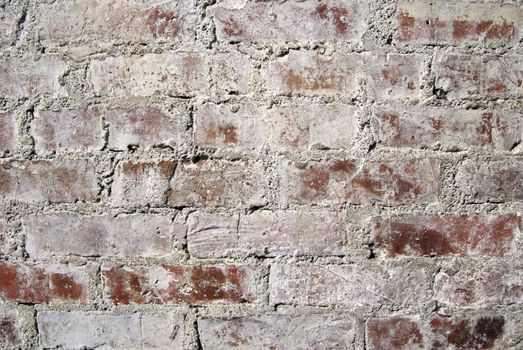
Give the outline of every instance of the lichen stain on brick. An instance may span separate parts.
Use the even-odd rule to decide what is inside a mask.
[[[180,30],[177,15],[172,11],[163,10],[156,7],[152,10],[147,19],[146,23],[149,27],[149,29],[155,38],[168,36],[169,37],[175,37]]]

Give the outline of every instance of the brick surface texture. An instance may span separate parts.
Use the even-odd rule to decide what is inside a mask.
[[[523,0],[0,0],[0,349],[331,350],[470,350],[523,350]]]

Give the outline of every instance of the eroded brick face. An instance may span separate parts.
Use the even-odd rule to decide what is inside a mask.
[[[248,267],[227,265],[221,266],[193,266],[164,265],[155,267],[138,267],[104,268],[102,272],[105,282],[105,297],[114,304],[144,304],[185,303],[194,304],[217,303],[250,303],[256,300],[254,281],[254,271]]]
[[[0,349],[83,349],[414,350],[520,349],[523,343],[523,64],[522,60],[523,0],[297,0],[275,1],[247,0],[0,0]]]
[[[418,161],[405,161],[374,163],[369,163],[359,160],[340,160],[325,162],[311,162],[304,166],[287,163],[282,164],[282,171],[283,175],[280,192],[280,198],[283,203],[316,204],[332,204],[353,203],[360,204],[383,203],[389,205],[396,205],[410,203],[428,203],[437,201],[439,192],[439,166],[438,161],[431,159],[425,159]]]
[[[509,3],[501,5],[478,2],[458,1],[446,4],[424,0],[414,2],[403,0],[398,5],[395,18],[397,30],[394,38],[400,45],[419,44],[460,45],[476,45],[499,46],[516,44],[521,37],[521,24],[523,13],[518,5]]]
[[[509,253],[514,239],[519,235],[521,223],[521,217],[516,214],[510,214],[495,216],[465,215],[436,215],[410,214],[393,217],[389,219],[375,218],[373,227],[376,247],[389,257],[400,256],[484,255],[489,256],[502,256]]]

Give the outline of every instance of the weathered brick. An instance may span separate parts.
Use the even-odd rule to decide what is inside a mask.
[[[479,161],[469,160],[465,160],[458,166],[457,171],[456,180],[459,187],[467,196],[467,200],[474,203],[489,202],[523,201],[523,161],[515,160]]]
[[[3,82],[0,86],[0,96],[10,98],[24,98],[33,97],[37,95],[50,95],[54,97],[62,96],[66,95],[65,90],[59,83],[58,78],[64,73],[66,65],[59,55],[44,55],[35,62],[28,58],[19,58],[13,57],[0,59],[0,78]]]
[[[197,212],[191,214],[187,221],[188,226],[187,237],[187,247],[191,255],[198,258],[219,257],[225,257],[233,254],[234,250],[238,248],[238,222],[239,218],[238,214],[220,213],[213,213]]]
[[[415,98],[420,97],[421,89],[421,79],[423,71],[424,61],[423,56],[415,54],[405,55],[400,54],[378,55],[373,54],[365,57],[365,64],[363,68],[365,70],[367,83],[368,95],[372,98],[377,100]]]
[[[18,11],[13,8],[9,8],[9,4],[4,4],[0,9],[0,46],[7,46],[12,45],[15,41],[17,37],[18,23],[22,15],[22,11]]]
[[[336,53],[329,57],[310,52],[290,51],[288,55],[275,61],[270,63],[265,77],[269,91],[275,94],[285,94],[292,93],[308,95],[313,95],[317,94],[326,95],[334,95],[341,94],[351,96],[355,94],[358,89],[358,76],[362,71],[362,57],[357,54],[344,55]]]
[[[502,98],[519,97],[523,96],[523,66],[521,56],[513,55],[507,55],[499,57],[493,56],[450,55],[444,54],[436,56],[434,64],[435,87],[439,93],[444,95],[451,99],[456,99],[480,97],[484,96],[494,98]]]
[[[507,328],[507,321],[505,316],[497,314],[471,315],[463,314],[459,314],[451,317],[444,317],[437,315],[433,316],[430,322],[430,328],[432,336],[431,343],[431,348],[436,350],[453,348],[458,349],[508,349],[507,339],[504,334]]]
[[[123,56],[111,57],[101,60],[94,60],[89,64],[88,75],[89,79],[97,95],[121,96],[140,96],[163,95],[188,97],[207,94],[209,87],[208,78],[209,68],[204,56],[200,53],[188,52],[169,52],[171,53],[153,54],[149,53],[142,56],[135,56],[127,57]]]
[[[90,109],[73,109],[57,111],[43,110],[37,110],[31,125],[31,133],[35,142],[35,152],[40,153],[59,151],[91,151],[100,150],[104,144],[102,124],[98,109]]]
[[[419,317],[399,316],[393,316],[382,318],[372,318],[367,321],[366,326],[366,334],[368,341],[368,349],[373,350],[398,350],[402,349],[417,350],[426,349],[423,345],[423,336],[419,326]]]
[[[425,203],[437,201],[439,192],[439,162],[433,159],[427,158],[418,160],[394,161],[375,163],[353,160],[337,160],[318,162],[310,162],[304,166],[298,164],[293,165],[289,162],[285,162],[282,167],[282,177],[280,189],[280,201],[284,204],[288,203],[307,204],[313,203],[327,205],[346,203],[368,204],[376,202],[391,205],[396,205],[410,203]]]
[[[188,249],[191,255],[199,258],[222,257],[233,256],[237,253],[252,254],[259,256],[304,255],[318,255],[323,256],[344,254],[345,229],[343,215],[335,212],[315,210],[311,211],[300,211],[292,210],[271,212],[266,209],[247,214],[208,213],[200,212],[192,213],[188,220],[189,228],[187,238]]]
[[[317,210],[309,211],[301,211],[291,210],[274,212],[263,210],[240,216],[238,236],[238,244],[243,250],[263,256],[298,255],[313,255],[317,256],[332,255],[344,255],[345,235],[344,217],[341,213]]]
[[[84,267],[77,267],[69,265],[47,264],[33,264],[0,262],[0,295],[3,300],[10,301],[28,303],[52,303],[83,302],[87,301],[89,283],[87,274]]]
[[[171,180],[170,194],[167,202],[168,206],[175,207],[179,206],[216,207],[258,206],[265,203],[266,187],[266,181],[264,173],[264,169],[260,163],[232,162],[209,160],[196,163],[180,163],[177,168],[175,174]]]
[[[511,329],[518,326],[518,320],[510,315],[479,313],[461,313],[443,316],[435,314],[426,319],[422,319],[418,316],[395,316],[372,318],[367,321],[367,335],[369,350],[398,350],[407,349],[411,350],[432,349],[436,350],[451,349],[507,349],[518,335],[512,334]]]
[[[523,19],[523,12],[520,6],[516,5],[482,2],[458,1],[450,3],[435,2],[427,0],[415,1],[401,0],[398,5],[396,16],[397,31],[394,38],[396,43],[401,45],[424,44],[457,45],[476,45],[499,46],[516,44],[521,38],[521,26]]]
[[[523,115],[522,113],[506,111],[499,111],[495,121],[496,125],[493,131],[493,136],[495,140],[496,147],[499,149],[515,152],[516,147],[523,144]]]
[[[104,110],[103,114],[109,127],[108,148],[114,150],[127,150],[127,146],[136,145],[146,148],[158,145],[164,145],[174,147],[179,143],[183,131],[178,120],[174,120],[155,107],[136,107],[134,108],[113,108]]]
[[[521,218],[517,213],[501,215],[459,214],[409,214],[394,216],[388,219],[378,217],[373,220],[373,228],[376,248],[386,256],[392,257],[400,255],[411,256],[472,255],[501,256],[510,252],[513,240],[519,235],[520,230]]]
[[[107,0],[75,0],[73,1],[61,1],[48,4],[39,4],[36,13],[36,29],[44,45],[49,46],[57,46],[65,44],[90,44],[102,42],[131,43],[147,43],[154,41],[194,40],[197,16],[194,1],[170,2],[163,2],[153,1],[145,2],[134,0],[122,2]]]
[[[462,307],[479,307],[498,306],[512,304],[523,304],[523,269],[520,262],[508,260],[486,260],[484,261],[478,261],[474,264],[475,261],[463,262],[457,261],[451,262],[442,267],[435,277],[434,284],[434,296],[437,301],[451,306]]]
[[[493,112],[485,110],[472,110],[424,107],[402,108],[386,107],[388,108],[377,108],[374,113],[373,120],[374,133],[379,144],[388,147],[403,147],[454,151],[465,150],[471,147],[479,147],[483,146],[494,147],[504,150],[511,150],[518,141],[519,130],[523,122],[519,121],[520,116],[510,112]]]
[[[358,132],[358,122],[353,107],[340,104],[316,104],[281,106],[274,106],[270,109],[249,104],[242,104],[237,111],[231,106],[222,106],[210,103],[202,106],[195,113],[195,139],[200,147],[211,148],[243,150],[252,150],[267,147],[278,151],[301,150],[306,150],[310,148],[334,149],[339,148],[348,148]]]
[[[58,348],[77,349],[81,348],[128,349],[183,349],[184,325],[184,315],[164,312],[147,312],[121,313],[97,311],[40,311],[37,317],[38,326],[42,347],[47,348]]]
[[[212,69],[214,82],[218,93],[232,95],[249,93],[249,83],[254,71],[253,70],[253,66],[246,55],[243,55],[238,52],[228,52],[224,53],[213,53]]]
[[[17,132],[16,123],[14,117],[14,113],[11,113],[0,113],[0,153],[5,152],[13,153],[16,148],[17,141]]]
[[[98,186],[93,162],[89,160],[66,160],[59,162],[55,160],[40,160],[36,161],[13,161],[0,163],[0,195],[7,199],[30,203],[46,202],[57,203],[65,203],[81,201],[91,202],[96,201],[98,193]]]
[[[70,213],[58,213],[54,214],[38,215],[23,218],[23,228],[26,238],[26,249],[31,258],[48,258],[58,255],[103,256],[146,257],[157,257],[168,256],[172,254],[174,233],[177,228],[168,217],[157,215],[147,215],[141,214],[114,216],[86,216]]]
[[[12,305],[5,305],[0,308],[0,346],[6,349],[30,348],[31,335],[34,330],[34,312],[28,308],[22,307],[16,307]]]
[[[319,3],[312,1],[275,3],[255,2],[245,2],[239,7],[228,7],[224,4],[219,4],[211,8],[211,13],[217,28],[218,39],[232,41],[269,42],[308,41],[327,41],[331,40],[359,42],[367,26],[365,18],[368,13],[368,6],[365,2],[340,0],[334,0],[324,3]]]
[[[375,308],[389,308],[400,307],[407,309],[414,307],[428,300],[428,284],[429,271],[424,267],[416,266],[410,263],[394,266],[369,264],[339,265],[323,265],[303,263],[297,264],[271,264],[269,280],[270,304],[310,305],[322,306],[335,305],[344,306],[358,309],[371,310]]]
[[[104,280],[105,298],[115,304],[154,304],[177,303],[202,304],[209,303],[250,303],[257,300],[254,270],[247,266],[222,265],[214,266],[195,266],[164,265],[155,267],[141,266],[133,266],[117,268],[103,267],[102,272]]]
[[[115,178],[111,190],[111,206],[123,206],[127,205],[138,206],[142,205],[159,206],[165,206],[168,197],[169,187],[169,180],[173,175],[178,163],[171,161],[148,162],[132,161],[120,162],[116,169]]]
[[[335,316],[317,315],[290,316],[280,315],[264,315],[257,317],[243,316],[229,319],[206,317],[199,319],[198,323],[200,338],[203,349],[343,349],[349,350],[358,348],[359,340],[357,336],[358,328],[356,322]],[[297,330],[307,330],[302,332]]]

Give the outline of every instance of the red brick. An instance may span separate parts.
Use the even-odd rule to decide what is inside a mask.
[[[308,305],[322,306],[335,305],[349,307],[354,310],[368,311],[379,308],[383,310],[401,307],[404,311],[428,301],[428,283],[429,272],[426,267],[414,265],[413,263],[404,263],[400,265],[379,265],[368,263],[362,263],[350,265],[322,265],[305,263],[297,264],[272,264],[270,269],[269,282],[270,304]]]
[[[0,153],[5,152],[13,153],[16,149],[17,137],[17,131],[16,122],[14,118],[14,113],[8,113],[0,113]]]
[[[280,189],[280,201],[284,203],[308,204],[312,203],[326,205],[349,203],[363,204],[380,203],[391,205],[395,205],[411,203],[426,203],[437,201],[439,192],[439,162],[433,159],[426,159],[417,160],[397,161],[374,163],[355,160],[337,160],[317,162],[310,162],[305,166],[293,165],[289,162],[284,163],[282,167],[282,177]]]
[[[358,132],[358,123],[354,108],[340,104],[314,104],[282,106],[274,106],[270,109],[249,104],[242,104],[237,111],[228,105],[205,104],[195,112],[195,140],[200,147],[216,149],[257,150],[267,147],[279,151],[306,150],[312,148],[332,149],[341,148],[348,148],[355,138]]]
[[[44,110],[36,111],[34,119],[31,126],[31,133],[35,142],[35,152],[40,153],[51,152],[56,151],[60,152],[67,151],[92,151],[99,150],[104,146],[102,123],[98,109],[90,109],[73,109],[57,111]]]
[[[405,55],[398,54],[380,55],[373,54],[366,57],[365,65],[361,68],[365,69],[367,84],[368,96],[376,100],[416,98],[420,97],[421,89],[421,80],[424,64],[424,60],[423,56],[415,54]]]
[[[140,96],[163,95],[189,97],[208,94],[209,86],[208,78],[209,68],[204,55],[199,53],[191,52],[171,52],[169,53],[155,54],[149,53],[142,56],[126,56],[110,57],[100,60],[92,60],[89,66],[88,75],[89,79],[97,95],[120,96]]]
[[[90,0],[86,1],[74,0],[76,1],[58,2],[50,4],[39,4],[36,13],[36,30],[44,45],[49,46],[57,46],[65,44],[90,44],[103,42],[126,43],[149,43],[153,41],[167,42],[166,41],[192,40],[195,34],[197,16],[194,1],[188,1],[168,3],[150,4],[135,0],[120,2],[108,0]]]
[[[442,92],[450,99],[455,99],[479,97],[504,98],[519,97],[523,96],[523,67],[521,57],[516,55],[508,55],[500,57],[490,56],[452,55],[438,55],[434,61],[435,88]]]
[[[0,96],[10,98],[24,98],[33,97],[39,95],[50,95],[54,97],[62,96],[66,95],[64,88],[59,83],[58,78],[64,73],[66,66],[64,61],[57,55],[43,55],[39,60],[33,61],[27,58],[19,58],[13,57],[0,59],[0,79],[4,82],[0,86]]]
[[[508,348],[504,338],[504,334],[506,330],[506,320],[504,316],[498,314],[490,315],[478,315],[474,316],[463,314],[459,314],[449,318],[436,315],[430,320],[430,326],[433,337],[431,344],[431,349],[447,349],[451,348],[462,349],[497,349]]]
[[[520,262],[507,260],[492,260],[463,262],[457,261],[451,262],[443,266],[435,277],[434,284],[434,297],[439,302],[450,306],[463,307],[479,307],[498,306],[523,303],[523,269]]]
[[[383,318],[372,318],[367,321],[366,328],[369,350],[393,350],[408,349],[413,350],[417,349],[421,350],[426,348],[423,345],[423,336],[419,326],[419,319],[415,317],[401,316],[394,316]]]
[[[358,78],[357,74],[362,72],[362,57],[357,54],[344,55],[335,53],[330,57],[323,56],[310,52],[290,51],[288,55],[275,61],[270,63],[269,67],[266,73],[266,79],[269,91],[275,94],[286,94],[291,93],[309,95],[335,95],[340,94],[352,96],[358,91]]]
[[[426,149],[457,151],[480,146],[494,147],[505,150],[510,150],[518,141],[517,133],[518,125],[523,125],[523,123],[518,121],[518,116],[510,112],[493,112],[485,110],[472,110],[441,108],[417,107],[407,109],[389,107],[376,109],[374,114],[373,121],[374,132],[380,145],[398,148],[404,147]]]
[[[202,304],[209,303],[250,303],[256,300],[256,292],[254,271],[246,266],[221,265],[217,266],[195,266],[163,265],[154,267],[140,266],[113,268],[106,267],[101,270],[104,280],[104,292],[106,299],[115,304],[154,304],[177,303]]]
[[[394,40],[401,45],[424,44],[457,45],[483,45],[492,46],[513,45],[517,43],[521,37],[521,26],[523,15],[520,7],[516,5],[460,1],[452,3],[441,3],[424,0],[414,2],[403,0],[399,2],[396,17],[397,31]]]
[[[334,316],[322,315],[303,315],[297,316],[275,315],[270,314],[257,317],[244,316],[225,319],[217,317],[205,317],[198,320],[200,340],[203,349],[286,349],[290,348],[299,349],[338,349],[353,350],[358,349],[363,345],[357,335],[358,327],[355,321]],[[302,332],[293,330],[307,330]]]
[[[375,237],[375,244],[377,249],[387,256],[392,257],[400,255],[409,256],[476,255],[495,256],[501,256],[510,252],[513,240],[520,234],[521,217],[516,214],[496,215],[464,214],[404,214],[387,219],[378,217],[373,220],[373,230]]]
[[[160,145],[164,145],[174,147],[179,143],[183,132],[178,120],[174,120],[156,107],[137,107],[133,108],[116,108],[104,110],[103,114],[109,127],[108,148],[115,150],[126,150],[129,145],[137,145],[144,148]]]
[[[46,348],[58,348],[75,349],[86,348],[93,349],[98,347],[116,349],[182,349],[185,329],[184,324],[184,315],[174,313],[149,311],[137,312],[78,311],[40,311],[37,317],[38,327],[42,346]]]
[[[165,206],[168,197],[169,187],[169,180],[174,174],[177,164],[176,162],[166,160],[155,162],[128,161],[119,163],[116,169],[115,176],[111,190],[111,206],[123,206],[127,205],[136,206],[144,205],[157,206]]]
[[[89,160],[65,160],[61,162],[54,160],[39,160],[35,161],[13,161],[0,163],[0,195],[7,199],[30,203],[46,202],[57,203],[67,203],[80,201],[91,202],[96,201],[98,194],[98,186],[93,162]]]
[[[174,236],[181,227],[172,224],[172,220],[164,216],[139,214],[131,215],[120,215],[116,217],[103,215],[97,216],[86,216],[70,213],[57,213],[55,214],[35,215],[23,219],[23,229],[26,239],[26,250],[31,258],[51,258],[56,255],[102,256],[127,257],[160,257],[172,255],[173,251]]]
[[[68,265],[44,264],[35,264],[1,262],[0,265],[0,295],[3,300],[10,301],[28,303],[54,303],[77,302],[86,302],[88,293],[88,277],[83,267],[76,267]]]
[[[348,41],[359,42],[364,31],[367,26],[364,20],[368,12],[368,7],[364,2],[336,0],[332,0],[326,3],[319,3],[312,1],[275,3],[253,2],[247,2],[237,7],[230,7],[220,4],[211,8],[211,13],[217,28],[218,39],[232,41],[267,42],[310,41]]]
[[[523,162],[518,160],[510,160],[481,161],[465,160],[457,167],[456,183],[467,197],[467,201],[475,203],[490,202],[523,201]]]
[[[260,163],[247,163],[242,161],[232,162],[212,160],[195,163],[182,163],[178,165],[174,176],[171,180],[170,194],[167,203],[171,207],[185,206],[208,207],[258,206],[265,204],[266,188],[266,179],[264,173],[264,169]]]

